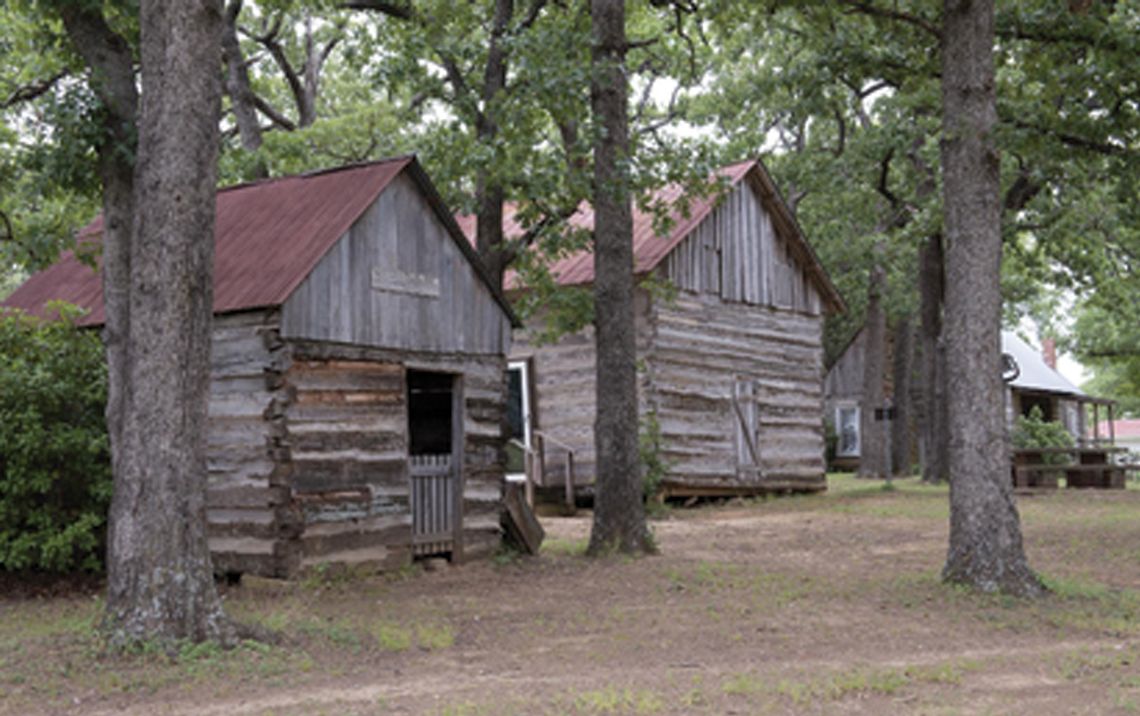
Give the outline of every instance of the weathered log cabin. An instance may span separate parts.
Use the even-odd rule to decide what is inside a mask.
[[[1101,407],[1110,408],[1111,402],[1087,395],[1057,371],[1055,352],[1048,345],[1041,351],[1036,350],[1011,331],[1001,331],[1001,351],[1012,360],[1012,371],[1005,385],[1004,400],[1008,429],[1013,430],[1017,416],[1027,416],[1034,407],[1040,409],[1043,419],[1061,423],[1078,444],[1105,442],[1092,427]],[[861,455],[862,439],[861,413],[870,407],[863,404],[864,331],[859,330],[828,370],[825,382],[825,418],[833,423],[837,438],[835,466],[845,469],[857,469]],[[886,395],[892,395],[891,377],[888,370],[883,377]],[[893,348],[888,340],[888,355]],[[912,401],[917,402],[918,396],[912,395]]]
[[[499,510],[504,470],[506,366],[513,316],[416,160],[408,157],[242,185],[217,192],[212,382],[210,398],[208,508],[210,548],[217,571],[288,577],[323,563],[392,569],[420,555],[441,554],[456,558],[487,554],[500,544]],[[84,322],[98,326],[103,320],[100,281],[97,273],[70,256],[30,279],[5,304],[37,312],[51,299],[67,300],[89,310]],[[96,240],[102,227],[99,219],[82,232],[82,240]]]
[[[684,213],[682,188],[670,185],[654,198],[670,207],[675,223],[665,236],[657,234],[652,214],[634,210],[635,277],[668,282],[677,289],[672,297],[640,285],[635,296],[640,408],[644,433],[655,436],[666,473],[661,486],[667,496],[717,496],[825,488],[822,389],[823,368],[822,325],[825,313],[844,309],[840,297],[759,159],[728,166],[719,172],[727,188],[717,196],[691,198]],[[595,349],[592,329],[565,336],[553,344],[537,345],[532,338],[536,323],[516,331],[511,355],[511,428],[514,439],[532,449],[541,441],[537,486],[560,492],[571,469],[575,486],[590,485],[594,480]],[[592,253],[582,252],[556,261],[550,271],[562,286],[587,286],[594,280]],[[585,204],[568,220],[572,228],[590,230],[594,211]],[[474,220],[460,216],[460,224],[473,240]],[[511,210],[504,221],[508,234],[519,230]]]

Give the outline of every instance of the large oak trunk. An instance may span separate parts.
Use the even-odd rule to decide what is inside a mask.
[[[170,3],[150,0],[140,6],[142,86],[133,224],[130,247],[129,339],[126,349],[119,449],[116,458],[109,532],[107,625],[112,643],[216,639],[229,642],[233,635],[215,590],[205,530],[206,420],[208,402],[215,180],[221,83],[219,74],[221,2]]]
[[[595,507],[589,550],[592,555],[615,549],[626,553],[650,549],[642,499],[638,445],[638,407],[637,403],[632,232],[632,217],[627,172],[629,150],[626,82],[623,67],[626,48],[624,0],[592,0],[591,9],[594,41],[591,97],[594,116],[601,128],[595,141],[594,159],[596,352],[597,360],[595,443],[597,460]]]
[[[998,591],[1018,595],[1037,595],[1044,589],[1028,566],[1023,549],[1018,513],[1012,495],[1000,365],[1000,272],[1001,250],[999,186],[999,163],[993,133],[996,117],[993,59],[994,19],[993,0],[945,0],[942,70],[943,125],[942,152],[946,239],[946,295],[947,389],[950,440],[949,453],[951,514],[949,547],[943,578],[986,591]]]
[[[922,420],[920,428],[923,480],[932,484],[949,480],[948,451],[947,405],[945,390],[945,353],[942,339],[944,290],[944,255],[941,235],[936,233],[928,237],[920,251],[921,341],[920,347],[923,403]]]
[[[892,470],[893,475],[908,475],[912,466],[912,435],[913,413],[912,407],[913,343],[913,326],[909,316],[905,316],[896,323],[893,330],[893,405],[895,409],[895,416],[891,424],[891,439],[890,443]]]
[[[861,442],[858,476],[868,478],[888,478],[886,434],[889,428],[884,415],[876,420],[876,410],[884,407],[884,377],[886,346],[886,319],[882,299],[885,291],[886,273],[879,259],[882,254],[882,245],[875,247],[876,261],[871,270],[868,286],[868,302],[864,327],[864,369],[862,388],[861,424],[860,428]]]

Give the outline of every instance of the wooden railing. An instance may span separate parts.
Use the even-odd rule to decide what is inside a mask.
[[[452,551],[454,547],[458,508],[456,490],[456,481],[449,454],[411,456],[409,460],[409,473],[411,484],[411,503],[413,530],[413,554],[429,554]]]
[[[526,500],[532,507],[535,502],[535,489],[539,486],[546,487],[547,459],[547,446],[552,446],[564,451],[564,503],[566,511],[572,515],[575,511],[574,467],[575,455],[574,448],[541,431],[532,431],[532,447],[527,448],[516,441],[524,450],[526,482]]]
[[[1011,470],[1014,487],[1036,487],[1057,488],[1059,477],[1065,477],[1067,487],[1085,487],[1119,489],[1124,488],[1126,473],[1138,467],[1121,459],[1126,452],[1125,448],[1083,446],[1079,447],[1023,448],[1013,450]]]

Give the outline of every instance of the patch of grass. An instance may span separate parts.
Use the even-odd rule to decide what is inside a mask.
[[[552,537],[548,537],[543,542],[540,553],[553,555],[572,556],[576,557],[585,555],[588,544],[588,538],[572,540]]]
[[[603,689],[582,692],[574,695],[571,703],[573,712],[577,714],[654,714],[663,710],[666,702],[654,692],[641,689],[621,688],[610,686]]]
[[[920,684],[959,684],[965,672],[980,668],[978,663],[962,661],[896,668],[870,668],[862,667],[801,679],[784,679],[774,682],[754,674],[747,673],[734,675],[722,684],[722,690],[726,695],[751,697],[764,696],[777,696],[789,700],[796,707],[803,707],[821,702],[837,701],[855,695],[863,694],[892,695],[908,687]]]

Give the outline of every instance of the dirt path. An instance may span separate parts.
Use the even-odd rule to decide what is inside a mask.
[[[907,491],[781,501],[680,513],[655,525],[661,556],[593,562],[576,555],[588,533],[588,518],[547,519],[547,550],[540,558],[450,567],[396,581],[357,580],[318,588],[250,583],[227,596],[233,605],[279,620],[303,638],[282,651],[306,656],[269,678],[238,656],[195,674],[192,659],[175,664],[169,681],[123,693],[104,693],[79,679],[49,713],[212,715],[233,714],[776,714],[1133,713],[1140,710],[1140,528],[1140,494],[1130,492],[1115,501],[1086,501],[1064,494],[1023,508],[1032,562],[1056,580],[1059,596],[1032,606],[974,595],[940,585],[936,573],[945,551],[945,494]],[[409,630],[446,629],[441,643],[388,650],[353,638],[352,632],[380,634],[364,615],[403,620]]]

